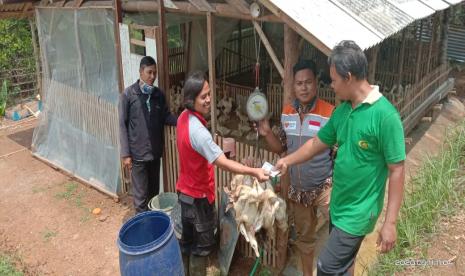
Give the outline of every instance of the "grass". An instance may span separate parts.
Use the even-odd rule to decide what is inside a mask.
[[[402,270],[406,267],[397,265],[395,261],[416,257],[414,259],[425,258],[428,247],[439,227],[438,222],[441,217],[448,217],[456,213],[457,209],[465,205],[464,177],[459,174],[461,168],[465,168],[464,164],[465,150],[465,121],[448,133],[443,148],[437,156],[425,158],[421,168],[407,186],[403,203],[399,216],[399,221],[397,227],[397,246],[389,253],[380,256],[377,264],[369,271],[369,275],[389,275]]]
[[[73,182],[69,182],[65,184],[65,191],[60,193],[57,193],[55,196],[56,198],[61,199],[70,199],[74,194],[77,189],[77,183]]]
[[[55,194],[55,198],[60,199],[66,200],[67,201],[74,206],[82,210],[83,214],[79,221],[83,223],[89,221],[91,217],[89,213],[90,213],[90,209],[87,207],[83,201],[84,197],[85,197],[85,193],[81,191],[81,192],[78,193],[78,183],[72,181],[70,182],[65,183],[65,190],[62,192]]]
[[[15,262],[14,261],[10,256],[0,253],[0,275],[5,276],[20,276],[24,275],[23,273],[18,270],[15,266]]]
[[[44,241],[44,242],[48,242],[50,239],[56,236],[57,236],[58,232],[50,230],[47,228],[46,230],[42,232],[42,237]]]

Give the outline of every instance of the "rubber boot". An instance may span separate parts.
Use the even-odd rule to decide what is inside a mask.
[[[207,257],[205,257],[192,255],[190,256],[189,265],[189,276],[204,276],[206,275],[207,261]]]
[[[182,253],[182,259],[184,271],[184,275],[187,276],[189,276],[189,259],[190,259],[188,254],[186,254]]]

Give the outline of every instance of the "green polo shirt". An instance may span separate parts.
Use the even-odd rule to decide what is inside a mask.
[[[331,195],[330,208],[331,221],[334,225],[350,234],[360,236],[372,232],[383,206],[386,180],[388,175],[388,164],[393,164],[404,160],[406,156],[403,128],[399,114],[395,108],[385,97],[380,94],[377,86],[373,86],[373,90],[363,102],[353,109],[350,102],[343,102],[335,110],[329,121],[318,133],[319,139],[328,146],[338,145],[337,157],[334,164],[333,181],[333,187]]]

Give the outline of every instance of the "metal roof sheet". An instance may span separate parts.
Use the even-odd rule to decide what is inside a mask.
[[[395,6],[407,14],[416,19],[427,17],[435,12],[435,10],[425,5],[419,1],[417,0],[387,0],[387,2],[388,2]]]
[[[441,0],[419,0],[422,2],[426,5],[433,9],[437,10],[436,11],[445,9],[449,7],[449,3],[445,2]]]
[[[451,2],[462,2],[455,0],[373,0],[368,1],[362,0],[314,0],[310,1],[294,0],[261,0],[262,3],[276,14],[284,13],[283,20],[303,36],[311,42],[316,42],[315,46],[325,53],[329,53],[328,49],[333,48],[339,41],[348,39],[353,40],[363,49],[367,49],[379,43],[390,36],[401,30],[416,20],[427,17],[435,12],[449,7]]]

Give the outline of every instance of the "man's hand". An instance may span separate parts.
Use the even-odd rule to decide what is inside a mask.
[[[265,118],[266,119],[260,120],[258,124],[258,128],[257,129],[257,125],[254,121],[253,125],[255,130],[259,130],[258,131],[261,136],[266,136],[272,131],[269,122],[269,120]]]
[[[123,160],[123,166],[128,168],[129,169],[133,168],[132,167],[132,158],[130,157],[124,157]]]
[[[263,169],[261,168],[254,168],[253,176],[257,178],[259,182],[263,182],[269,180],[269,173]]]
[[[281,158],[281,160],[280,158],[276,164],[275,163],[275,167],[274,169],[278,171],[280,171],[281,176],[282,175],[286,174],[288,166],[285,160],[285,158]]]
[[[390,251],[395,245],[396,240],[397,236],[396,229],[396,225],[395,223],[385,222],[382,227],[380,231],[378,236],[377,245],[381,253],[386,253]]]

